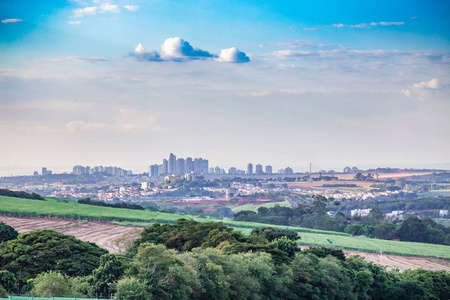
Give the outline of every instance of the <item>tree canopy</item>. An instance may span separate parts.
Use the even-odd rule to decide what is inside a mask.
[[[32,232],[19,235],[17,239],[6,242],[1,245],[0,254],[0,265],[3,270],[7,270],[15,274],[18,281],[23,283],[43,272],[52,271],[57,271],[70,276],[86,276],[99,266],[100,257],[108,252],[92,243],[81,241],[72,236],[65,235],[51,230],[38,230]]]

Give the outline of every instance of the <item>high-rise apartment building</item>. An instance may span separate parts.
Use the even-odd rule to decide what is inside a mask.
[[[202,168],[201,173],[204,174],[208,174],[209,165],[209,161],[207,159],[203,159],[202,162]]]
[[[169,156],[168,167],[168,173],[172,174],[176,174],[176,156],[172,153],[171,152]]]
[[[72,174],[77,175],[81,175],[85,173],[85,169],[84,167],[80,165],[77,165],[73,167],[73,171]]]
[[[190,173],[194,171],[194,167],[192,158],[191,157],[187,157],[189,158],[186,158],[185,165],[185,171],[186,173]]]
[[[193,170],[195,174],[200,174],[202,169],[202,160],[203,162],[202,158],[195,158],[193,164]]]
[[[249,163],[247,166],[247,175],[252,175],[253,173],[253,164]]]
[[[169,172],[169,166],[168,161],[167,159],[163,159],[162,168],[162,173],[160,173],[160,175],[163,174],[168,174]]]
[[[155,164],[150,166],[150,176],[155,178],[159,177],[159,165]]]
[[[237,173],[237,169],[235,167],[231,167],[230,169],[229,167],[228,174],[236,174]]]
[[[185,159],[183,158],[178,158],[176,162],[176,172],[174,172],[178,175],[184,175],[186,173],[185,170]]]
[[[287,175],[292,175],[293,173],[293,169],[289,167],[287,167],[286,169],[285,167],[284,174]]]
[[[261,164],[257,164],[255,167],[255,174],[259,175],[263,174],[263,166]]]
[[[269,165],[265,167],[265,173],[271,175],[272,175],[272,166],[269,166]]]

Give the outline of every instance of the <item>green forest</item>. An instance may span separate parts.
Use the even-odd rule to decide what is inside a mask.
[[[327,215],[330,200],[323,196],[316,194],[313,198],[313,205],[299,205],[294,208],[277,206],[272,208],[260,207],[257,212],[249,211],[241,211],[237,213],[233,217],[235,221],[257,222],[261,223],[292,226],[298,226],[308,228],[344,232],[356,236],[364,236],[381,239],[428,243],[437,244],[450,245],[450,228],[441,225],[429,218],[420,219],[415,216],[411,216],[403,221],[399,221],[387,222],[384,213],[378,208],[372,209],[367,217],[354,217],[339,211],[333,218]],[[435,205],[435,203],[449,203],[449,197],[441,197],[428,202],[419,200],[416,206]]]
[[[346,259],[341,250],[329,248],[312,248],[302,251],[298,247],[296,241],[302,238],[297,232],[267,227],[254,229],[247,237],[221,223],[201,223],[191,220],[181,219],[172,224],[154,224],[143,231],[140,237],[121,255],[111,254],[95,245],[49,230],[40,230],[20,235],[8,225],[0,224],[0,234],[7,236],[0,245],[0,296],[21,295],[40,297],[75,297],[110,298],[112,294],[119,299],[420,299],[450,299],[450,275],[447,271],[407,270],[402,272],[388,271],[382,266],[367,262],[357,255]]]

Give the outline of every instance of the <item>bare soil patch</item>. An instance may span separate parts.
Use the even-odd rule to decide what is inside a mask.
[[[0,216],[0,221],[11,226],[17,230],[20,234],[42,229],[50,229],[67,235],[71,235],[83,241],[87,241],[92,242],[112,253],[117,253],[121,251],[122,247],[113,241],[136,229],[141,229],[143,228],[127,226],[122,226],[101,222],[85,222],[80,224],[80,221],[59,219],[55,218],[20,218]]]
[[[446,270],[450,271],[450,262],[445,260],[432,258],[389,255],[376,253],[368,253],[355,251],[351,251],[343,250],[347,258],[353,255],[358,255],[362,257],[367,261],[372,262],[376,264],[380,264],[390,269],[414,269],[423,268],[429,270]],[[308,249],[308,246],[301,246],[302,249]]]
[[[122,251],[124,246],[119,243],[130,243],[129,239],[139,237],[136,233],[143,229],[142,227],[121,226],[103,222],[88,222],[80,223],[80,221],[59,219],[55,218],[21,218],[0,216],[0,221],[13,227],[20,233],[24,233],[41,229],[51,229],[64,234],[71,235],[81,240],[92,242],[112,253],[118,253]],[[450,270],[450,261],[420,257],[412,257],[389,255],[383,254],[382,265],[392,269],[411,269],[422,268],[436,270]],[[363,257],[367,260],[381,265],[381,256],[380,254],[351,251],[344,251],[346,256],[359,255]],[[302,250],[308,248],[308,246],[301,246]],[[128,238],[121,238],[128,234]],[[118,245],[116,240],[120,240]]]

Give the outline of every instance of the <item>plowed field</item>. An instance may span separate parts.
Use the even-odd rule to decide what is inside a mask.
[[[50,218],[20,218],[0,216],[0,221],[13,227],[20,233],[25,233],[36,230],[43,229],[51,229],[64,234],[73,236],[80,240],[92,242],[105,249],[113,253],[120,252],[122,246],[112,242],[116,239],[121,237],[126,233],[131,232],[136,229],[140,230],[143,228],[127,226],[122,226],[101,222],[80,222],[73,220],[69,220]]]
[[[101,222],[80,222],[73,220],[68,220],[52,218],[20,218],[0,216],[0,221],[13,227],[20,233],[24,233],[40,229],[51,229],[64,234],[72,235],[81,240],[95,243],[113,253],[118,253],[124,248],[113,240],[122,237],[124,234],[143,229],[139,227],[122,226]],[[439,269],[450,270],[450,262],[443,260],[418,257],[412,257],[389,255],[383,255],[382,264],[389,268],[395,269],[396,268],[405,269],[412,268]],[[362,256],[367,260],[375,263],[380,264],[381,260],[380,254],[358,252],[352,251],[344,251],[347,256],[355,254]],[[307,248],[307,246],[302,246],[302,248]],[[135,238],[138,235],[134,234]]]

